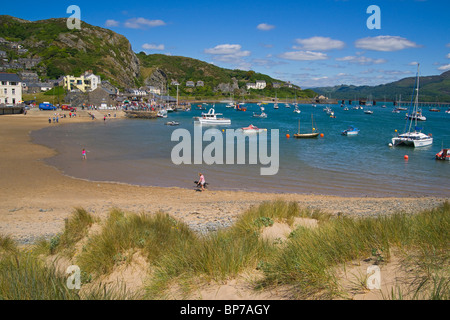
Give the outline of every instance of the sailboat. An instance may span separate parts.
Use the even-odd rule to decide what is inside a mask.
[[[314,132],[316,131],[314,127],[313,116],[314,115],[311,115],[312,121],[312,132],[310,133],[300,133],[300,120],[299,118],[298,133],[293,135],[295,136],[293,137],[298,138],[315,138],[319,136],[319,132]]]
[[[392,146],[404,145],[406,146],[419,147],[428,146],[433,143],[433,139],[431,135],[427,135],[421,132],[421,128],[417,127],[417,117],[407,119],[407,126],[409,120],[409,129],[396,137],[392,138]],[[412,112],[412,114],[416,114],[418,109],[419,93],[419,63],[418,66],[416,84],[416,89],[415,87],[416,94]],[[414,131],[412,131],[412,126],[414,122]]]

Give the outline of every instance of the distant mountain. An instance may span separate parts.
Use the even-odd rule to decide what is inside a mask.
[[[180,83],[181,94],[188,95],[215,96],[220,93],[229,97],[231,93],[239,94],[246,83],[258,80],[265,80],[268,86],[264,91],[257,91],[264,96],[275,96],[274,84],[285,82],[253,71],[248,71],[224,69],[202,61],[191,58],[158,54],[147,55],[144,51],[136,54],[127,38],[110,30],[94,26],[81,21],[81,30],[70,30],[67,26],[67,19],[63,18],[34,21],[29,21],[5,15],[0,15],[0,37],[7,41],[0,41],[0,50],[5,51],[7,55],[8,61],[38,61],[27,69],[37,72],[40,77],[54,79],[67,74],[78,76],[89,70],[121,89],[134,88],[149,85],[164,88],[173,81]],[[310,90],[303,90],[295,86],[288,87],[284,86],[278,89],[279,97],[288,97],[311,98],[316,94]],[[24,68],[20,64],[9,63],[6,71],[17,72]],[[186,87],[186,81],[203,81],[205,86],[189,88]],[[18,50],[19,44],[22,49]]]
[[[391,83],[375,86],[364,86],[342,85],[331,87],[324,87],[312,88],[310,89],[322,95],[336,99],[367,99],[369,96],[377,100],[382,100],[385,98],[388,100],[395,100],[400,94],[403,101],[411,99],[413,93],[416,77],[409,77]],[[433,76],[420,76],[420,86],[419,97],[420,101],[439,102],[450,102],[450,70],[439,75]]]

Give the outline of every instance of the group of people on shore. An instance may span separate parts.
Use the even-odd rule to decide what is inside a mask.
[[[58,113],[54,113],[53,117],[49,117],[48,122],[49,124],[53,122],[54,123],[59,123],[59,119],[62,119],[67,117],[68,116],[64,113],[62,114]],[[69,112],[69,118],[75,117],[77,116],[76,113]]]

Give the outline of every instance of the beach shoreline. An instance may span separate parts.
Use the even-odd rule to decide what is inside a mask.
[[[32,142],[31,132],[50,126],[63,125],[67,123],[86,122],[93,121],[87,111],[79,111],[76,118],[61,118],[58,124],[48,123],[48,118],[52,113],[35,110],[31,110],[25,115],[6,115],[0,117],[1,148],[0,157],[0,234],[8,235],[23,245],[32,243],[40,238],[49,238],[62,231],[65,218],[69,217],[75,208],[80,207],[101,218],[105,217],[112,208],[116,207],[126,211],[151,213],[163,211],[185,222],[198,231],[210,231],[222,227],[230,226],[243,211],[264,201],[282,200],[298,202],[301,207],[309,207],[330,213],[354,216],[371,216],[401,211],[412,213],[438,206],[448,199],[444,197],[411,197],[393,198],[371,197],[347,197],[313,194],[248,192],[244,191],[219,191],[212,188],[205,192],[197,192],[194,188],[164,187],[146,187],[122,183],[90,181],[67,176],[56,168],[46,164],[44,160],[55,155],[56,150]],[[117,112],[117,118],[107,119],[112,121],[125,118],[122,112]],[[97,113],[108,114],[111,110],[104,110]],[[94,121],[104,121],[100,119]]]

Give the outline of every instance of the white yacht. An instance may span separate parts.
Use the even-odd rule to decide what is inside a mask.
[[[408,131],[401,134],[396,137],[392,138],[392,146],[402,145],[416,147],[422,147],[430,145],[433,143],[433,139],[431,135],[427,135],[421,132],[422,128],[417,127],[418,117],[411,117],[406,119],[409,121],[409,127]],[[414,104],[412,114],[417,114],[418,107],[419,87],[419,64],[418,67],[416,85],[416,95]],[[414,124],[414,130],[412,130],[413,122]]]
[[[207,112],[209,113],[204,113],[199,117],[194,117],[194,122],[201,124],[212,124],[223,125],[227,125],[231,124],[231,119],[224,118],[220,117],[216,117],[223,115],[220,113],[215,113],[215,112],[214,108],[212,108]]]

